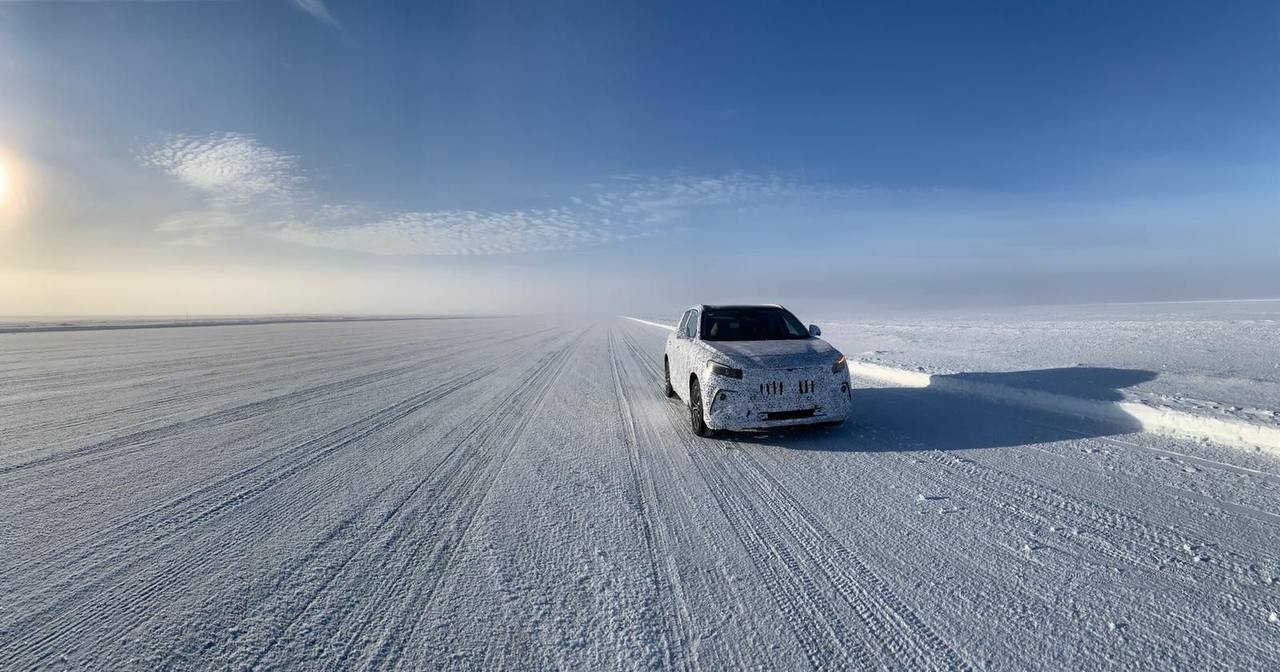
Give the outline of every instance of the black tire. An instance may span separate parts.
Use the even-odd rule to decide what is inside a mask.
[[[703,413],[703,404],[700,389],[698,382],[696,378],[691,381],[690,388],[690,400],[689,404],[691,423],[691,428],[694,434],[700,437],[711,437],[715,432],[706,425]]]
[[[676,397],[676,392],[671,383],[668,358],[664,357],[664,395],[668,398]]]

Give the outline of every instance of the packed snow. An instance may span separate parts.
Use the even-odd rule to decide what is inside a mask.
[[[1073,669],[1266,668],[1280,647],[1280,457],[1141,432],[1104,421],[856,377],[852,420],[843,427],[694,438],[684,408],[661,394],[662,328],[636,321],[505,318],[272,324],[2,334],[0,345],[0,665],[14,669],[364,669],[512,668],[527,669]],[[1275,316],[1255,304],[1248,315],[1099,315],[815,321],[851,357],[932,373],[981,373],[1085,398],[1197,398],[1227,408],[1275,410]],[[1088,368],[1086,379],[1020,372]]]

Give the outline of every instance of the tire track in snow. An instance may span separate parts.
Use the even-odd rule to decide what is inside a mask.
[[[344,438],[352,434],[356,439],[374,432],[386,416],[407,410],[406,416],[436,399],[437,395],[446,396],[457,390],[451,385],[474,382],[479,372],[495,369],[490,362],[489,369],[477,368],[373,413],[301,442],[270,453],[266,458],[152,508],[100,529],[77,545],[82,549],[76,554],[70,554],[76,546],[62,549],[55,562],[70,565],[80,564],[96,554],[101,547],[121,538],[129,538],[131,532],[149,531],[162,524],[171,526],[191,520],[191,507],[201,505],[193,502],[219,502],[227,498],[222,492],[238,482],[249,480],[259,472],[278,474],[280,469],[290,469],[289,474],[297,471],[296,456],[312,455],[307,464],[318,462],[312,451],[339,444],[344,445]],[[38,564],[46,558],[36,556],[26,564],[15,566],[15,570],[30,571],[28,564]],[[349,392],[345,386],[327,386],[322,386],[332,395]],[[287,406],[271,406],[270,411],[278,412]],[[437,360],[448,355],[431,358]],[[176,510],[180,513],[167,513]]]
[[[734,527],[753,561],[767,553],[787,568],[800,590],[787,590],[785,577],[774,575],[773,568],[757,561],[762,578],[772,576],[767,582],[778,606],[787,613],[798,639],[815,668],[829,668],[837,661],[862,667],[878,665],[907,669],[966,669],[968,664],[870,569],[839,542],[824,526],[751,456],[743,445],[729,442],[735,449],[726,452],[710,450],[717,442],[694,442],[688,436],[687,421],[680,405],[671,403],[666,410],[671,425],[718,500],[728,522]],[[824,595],[823,585],[833,586],[860,620],[861,629],[848,626],[840,612],[816,596]],[[655,390],[662,379],[658,366],[633,341],[632,350],[653,376]],[[795,593],[810,597],[808,604],[792,602]],[[847,646],[851,639],[863,640],[860,648]],[[761,508],[754,502],[766,502]],[[751,549],[752,543],[763,548]]]
[[[373,653],[359,660],[359,666],[373,669],[394,668],[404,654],[408,642],[413,641],[436,596],[439,585],[451,573],[459,548],[463,545],[479,511],[487,500],[500,473],[517,449],[531,421],[538,416],[550,390],[560,378],[567,365],[594,327],[590,327],[581,331],[561,350],[546,358],[544,365],[530,377],[530,384],[519,387],[501,407],[513,411],[495,415],[495,422],[477,434],[475,450],[461,455],[462,459],[472,461],[479,455],[484,460],[471,471],[472,476],[465,481],[465,493],[456,510],[452,532],[440,545],[428,566],[439,569],[427,577],[415,577],[395,616],[383,619]],[[338,664],[344,665],[350,660],[360,632],[350,640]],[[404,612],[415,605],[421,606],[411,618]],[[503,437],[500,442],[507,445],[493,445],[494,437]],[[402,625],[405,620],[412,621],[407,629]]]
[[[116,392],[157,387],[174,389],[174,395],[148,401],[152,406],[164,403],[182,408],[212,395],[235,390],[246,372],[255,373],[255,386],[268,388],[274,385],[299,381],[299,376],[333,371],[332,360],[341,361],[341,370],[348,371],[379,363],[403,351],[404,344],[393,343],[373,348],[353,346],[343,350],[329,351],[323,361],[305,347],[309,344],[304,342],[287,351],[262,357],[250,357],[253,353],[234,350],[173,360],[151,361],[130,366],[111,367],[109,381],[103,382],[103,373],[95,369],[92,374],[50,376],[50,392],[41,399],[45,402],[57,402],[57,396],[71,396],[90,386],[109,398]],[[105,418],[113,421],[109,428],[47,444],[38,449],[55,448],[73,441],[87,440],[102,434],[116,434],[130,428],[164,420],[152,417],[130,424],[119,424],[119,415],[127,413],[148,413],[150,409],[113,406],[72,419],[53,418],[26,426],[26,431],[56,429],[73,426],[102,424]],[[193,387],[186,384],[194,370],[206,369],[215,379]],[[434,348],[466,341],[465,334],[432,342]],[[1,382],[0,387],[21,385],[31,391],[32,381]],[[302,370],[287,365],[296,363],[311,364]]]
[[[356,389],[384,383],[391,379],[414,373],[436,363],[449,360],[465,353],[524,338],[533,334],[520,334],[509,338],[499,338],[494,344],[482,341],[469,343],[459,351],[437,353],[414,364],[389,368],[341,380],[333,381],[238,405],[200,416],[111,438],[85,446],[40,457],[26,462],[0,466],[0,478],[12,473],[108,453],[105,458],[113,459],[121,455],[148,449],[152,442],[211,426],[221,426],[277,412],[312,401],[351,392]],[[0,484],[0,493],[6,489]]]
[[[885,581],[853,554],[752,455],[754,448],[735,443],[739,450],[733,454],[746,468],[742,470],[744,476],[755,481],[759,492],[769,492],[776,506],[771,507],[791,518],[798,531],[796,538],[806,545],[809,554],[833,580],[834,585],[855,609],[859,617],[869,629],[886,635],[875,639],[884,647],[887,659],[911,669],[968,669],[969,665],[956,651],[895,594]]]
[[[1188,604],[1204,601],[1204,580],[1211,579],[1219,589],[1213,594],[1223,605],[1246,619],[1255,619],[1275,608],[1266,594],[1275,586],[1275,577],[1280,574],[1280,561],[1263,553],[1251,558],[1213,546],[1201,536],[1179,527],[1155,522],[1067,492],[1052,485],[989,466],[947,450],[934,448],[926,441],[895,431],[907,444],[928,449],[911,453],[925,458],[943,470],[944,476],[925,470],[917,471],[942,491],[958,493],[959,498],[991,511],[999,511],[1039,528],[1057,531],[1053,539],[1089,555],[1101,556],[1123,567],[1134,567],[1159,580],[1173,580],[1168,589],[1182,595],[1181,601]],[[1220,647],[1229,642],[1266,654],[1256,641],[1240,639],[1241,632],[1220,630],[1211,641]],[[1192,634],[1209,626],[1194,613],[1173,613],[1166,616],[1181,623],[1183,632]],[[1008,532],[1014,537],[1026,535],[1026,529],[1010,527]],[[1153,647],[1167,646],[1168,639],[1150,641]]]
[[[966,476],[947,468],[953,464],[976,464],[972,461],[943,451],[933,450],[929,462],[944,469],[951,476],[940,476],[923,470],[916,472],[941,492],[952,493],[954,499],[971,503],[973,509],[998,511],[1011,518],[1023,521],[1033,529],[1056,531],[1052,541],[1077,551],[1076,561],[1110,569],[1116,566],[1141,570],[1160,582],[1173,577],[1177,583],[1165,587],[1164,592],[1179,595],[1178,601],[1184,603],[1202,602],[1205,597],[1199,582],[1174,566],[1182,564],[1186,554],[1174,549],[1119,538],[1098,519],[1075,519],[1056,506],[1046,507],[1023,497],[1020,491],[985,485],[981,487],[972,485]],[[1176,631],[1187,637],[1201,636],[1213,626],[1193,612],[1164,614],[1166,618],[1179,624]],[[1240,632],[1230,629],[1215,629],[1208,643],[1222,655],[1227,653],[1227,647],[1246,647],[1265,654],[1258,644],[1240,640]],[[1125,634],[1134,643],[1169,652],[1169,643],[1178,639],[1177,635],[1162,637],[1139,631]],[[1233,592],[1233,588],[1225,588],[1221,597],[1231,604],[1233,610],[1247,617],[1257,617],[1263,602],[1249,610]],[[1015,539],[1027,538],[1028,527],[996,522],[1004,537]],[[1089,557],[1103,558],[1115,564],[1090,563]]]
[[[665,669],[699,669],[695,648],[689,645],[691,641],[690,629],[680,596],[681,588],[678,574],[663,558],[670,558],[670,543],[659,524],[653,518],[653,510],[657,495],[651,478],[646,475],[639,452],[639,431],[632,409],[635,404],[622,381],[619,354],[616,349],[614,330],[609,328],[607,336],[610,371],[627,448],[627,458],[633,489],[627,496],[637,514],[648,562],[649,581],[654,594],[650,599],[657,604],[658,626],[655,636],[661,643],[661,666]],[[681,658],[677,647],[688,647],[690,656],[687,662]]]
[[[1070,521],[1077,530],[1100,530],[1106,534],[1069,535],[1067,540],[1126,563],[1175,577],[1188,586],[1198,587],[1205,578],[1212,577],[1222,584],[1224,599],[1241,611],[1265,612],[1269,605],[1264,601],[1256,601],[1236,594],[1240,584],[1257,588],[1267,588],[1271,577],[1260,571],[1260,563],[1280,569],[1280,562],[1263,554],[1256,558],[1248,558],[1212,545],[1199,536],[1173,526],[1156,523],[1102,504],[1077,497],[1052,486],[969,460],[952,456],[940,451],[931,451],[928,455],[932,461],[959,475],[955,480],[982,484],[982,488],[973,488],[974,495],[991,501],[1017,502],[1016,511],[1039,516],[1044,521]],[[996,492],[1003,493],[1006,497],[994,498]]]
[[[205,415],[116,437],[78,448],[45,456],[21,463],[0,467],[0,476],[7,476],[12,473],[100,455],[105,459],[114,459],[129,452],[121,449],[145,450],[150,442],[209,426],[219,426],[279,411],[292,405],[299,405],[315,399],[322,398],[353,388],[376,384],[396,375],[410,371],[413,367],[395,367],[343,380],[327,383],[261,400],[247,403]]]
[[[127,545],[106,557],[97,559],[54,587],[28,595],[28,600],[47,604],[46,593],[55,596],[52,604],[24,618],[5,630],[18,633],[43,624],[46,630],[43,637],[27,638],[13,648],[13,657],[35,655],[34,661],[50,653],[49,647],[59,636],[72,633],[109,612],[118,619],[121,612],[134,614],[133,619],[139,619],[153,593],[174,582],[180,573],[190,574],[213,561],[217,554],[197,554],[183,549],[199,549],[198,540],[185,539],[193,525],[241,506],[287,478],[368,437],[375,436],[387,427],[477,381],[501,366],[502,361],[465,373],[310,441],[293,446],[284,452],[165,505],[115,529],[115,535],[105,540],[104,545],[120,539]],[[170,547],[179,552],[164,571],[140,582],[136,579],[154,568],[147,561]],[[98,546],[87,550],[73,565],[97,555]],[[154,545],[157,526],[168,534],[160,536],[161,544]],[[226,488],[247,480],[247,487],[238,491]],[[132,552],[145,540],[147,551],[139,555]],[[0,639],[0,652],[9,649],[11,643]],[[158,521],[146,518],[160,513],[165,515]],[[305,456],[301,461],[292,461],[293,456]],[[254,477],[259,470],[266,470],[265,475]]]
[[[118,541],[147,537],[154,542],[184,533],[193,526],[241,505],[294,475],[363,439],[377,433],[387,426],[457,391],[491,371],[492,367],[466,372],[416,395],[316,437],[274,453],[270,457],[106,529],[94,536],[101,542],[88,545],[74,555],[63,554],[56,560],[60,564],[78,566],[98,556],[102,548]],[[74,583],[84,575],[96,575],[99,568],[113,564],[119,555],[101,557],[68,580]],[[19,570],[34,571],[28,567],[18,566]],[[46,558],[35,558],[30,562],[38,563]]]
[[[1007,560],[1016,556],[1021,563],[1028,559],[1016,555],[1009,546],[996,540],[1025,537],[1025,529],[1011,527],[1002,519],[993,516],[977,519],[979,531],[965,540],[980,542],[985,548],[967,553],[949,542],[941,546],[926,544],[919,549],[934,558],[928,567],[946,568],[958,562],[966,563],[962,572],[948,573],[948,589],[931,594],[929,599],[949,606],[944,608],[932,607],[930,612],[962,615],[974,612],[977,603],[988,603],[991,613],[1012,614],[1035,613],[1027,605],[1038,605],[1046,613],[1063,608],[1061,597],[1033,591],[1023,582],[1009,582],[1008,578],[1019,574],[1024,568]],[[856,545],[892,549],[906,539],[937,540],[940,535],[936,527],[929,527],[915,509],[888,520],[880,509],[861,506],[850,514],[849,526],[865,536]],[[798,465],[808,467],[804,472],[792,474],[791,481],[798,483],[822,483],[823,489],[812,493],[819,498],[835,493],[863,491],[859,479],[829,481],[834,476],[827,461],[797,463],[788,448],[767,452],[776,468],[795,470]],[[908,459],[902,457],[887,464],[877,459],[858,464],[861,479],[880,482],[911,492],[920,485]],[[1013,659],[1023,654],[1021,623],[1007,617],[991,619],[987,622],[989,646],[1002,646]],[[1083,641],[1080,633],[1068,630],[1047,631],[1054,623],[1044,623],[1046,635],[1060,637],[1062,641]],[[808,505],[810,512],[823,504],[819,502]],[[940,484],[935,492],[951,492]],[[1000,586],[1000,593],[991,593],[991,586]],[[967,651],[973,651],[973,642],[970,638]],[[752,457],[758,457],[762,451],[755,449]],[[992,551],[1008,557],[993,556]]]
[[[697,548],[713,542],[718,535],[707,533],[705,515],[724,514],[717,503],[711,502],[704,514],[702,508],[709,492],[704,479],[695,471],[687,452],[673,453],[669,425],[664,415],[671,400],[654,394],[663,380],[628,330],[619,329],[620,340],[629,353],[622,371],[625,375],[624,386],[631,401],[632,417],[640,421],[635,427],[647,458],[641,462],[650,467],[656,480],[658,465],[665,465],[664,492],[660,500],[655,492],[653,502],[663,515],[657,528],[673,540],[665,566],[672,577],[677,607],[687,623],[691,664],[700,666],[703,659],[714,661],[715,665],[732,669],[749,669],[759,665],[760,656],[773,654],[773,660],[778,661],[777,651],[756,650],[751,656],[751,647],[743,647],[743,641],[764,642],[775,636],[773,631],[764,632],[757,619],[734,620],[734,625],[748,630],[731,639],[721,623],[706,618],[708,607],[724,622],[730,614],[748,614],[759,608],[754,596],[746,596],[722,575],[708,576],[692,567],[687,594],[680,576],[675,550]],[[736,555],[743,545],[735,532],[725,525],[723,542],[716,544],[710,552],[713,557]],[[695,604],[691,600],[715,594],[714,604]],[[682,482],[690,476],[704,487],[691,489]],[[751,560],[746,558],[745,572],[755,572]],[[767,593],[758,596],[770,600]]]
[[[503,438],[516,441],[516,435],[501,431],[510,428],[512,417],[527,424],[530,401],[543,395],[581,335],[540,359],[505,396],[494,399],[493,412],[477,414],[474,423],[459,425],[448,433],[450,448],[413,495],[393,513],[390,523],[356,547],[353,555],[311,592],[300,609],[290,609],[265,641],[241,640],[227,643],[231,653],[249,650],[252,659],[238,663],[247,668],[263,665],[275,658],[295,661],[308,655],[306,650],[297,651],[298,642],[307,642],[339,652],[334,656],[341,667],[365,667],[371,663],[359,661],[360,653],[377,639],[364,634],[372,627],[404,629],[422,582],[438,581],[448,558],[452,556],[502,463],[495,463]]]
[[[932,459],[951,470],[963,473],[966,481],[988,483],[1037,506],[1039,510],[1057,514],[1060,520],[1064,513],[1084,522],[1086,526],[1120,532],[1134,549],[1145,549],[1148,553],[1138,553],[1138,557],[1150,557],[1149,551],[1159,548],[1178,561],[1173,564],[1185,567],[1193,563],[1197,570],[1211,569],[1224,580],[1235,582],[1242,581],[1256,587],[1273,585],[1268,580],[1273,576],[1259,572],[1259,565],[1269,566],[1280,574],[1280,556],[1257,552],[1251,558],[1237,552],[1217,547],[1199,560],[1189,558],[1185,546],[1207,547],[1211,545],[1206,539],[1212,535],[1212,529],[1185,529],[1181,526],[1158,523],[1094,500],[1072,494],[1050,484],[954,455],[948,451],[933,449],[928,453]],[[1020,417],[1002,417],[1004,421],[1037,425],[1042,424]],[[912,438],[916,443],[928,446],[927,442]],[[1062,459],[1058,454],[1048,453],[1056,459]]]
[[[424,498],[442,494],[440,482],[458,471],[448,464],[448,458],[476,433],[480,419],[491,417],[504,410],[514,395],[545,369],[545,359],[538,362],[500,397],[493,396],[443,436],[438,445],[454,445],[447,456],[438,463],[429,466],[425,463],[440,456],[433,451],[422,451],[409,463],[398,467],[397,474],[390,474],[385,485],[366,499],[362,505],[331,528],[301,556],[294,559],[262,581],[264,585],[278,587],[241,606],[236,611],[263,615],[254,624],[269,622],[268,632],[244,631],[222,643],[221,659],[234,660],[239,652],[259,651],[255,661],[244,664],[250,668],[276,650],[308,612],[333,595],[333,585],[341,580],[361,558],[366,561],[369,553],[391,552],[390,540],[406,539],[421,519],[432,520],[422,509]],[[426,473],[397,497],[385,511],[373,511],[399,482],[396,475]],[[325,605],[324,619],[337,624],[344,622],[354,607],[349,604],[335,608]],[[186,640],[190,650],[192,640],[200,638],[188,636]],[[358,524],[372,516],[373,520],[365,525]],[[211,640],[205,643],[217,646],[218,641]],[[512,361],[522,359],[521,352]]]
[[[785,532],[785,527],[772,519],[772,512],[758,506],[740,492],[741,485],[732,483],[722,469],[708,456],[698,453],[711,449],[710,445],[690,445],[690,440],[681,438],[681,443],[710,489],[728,524],[742,544],[764,586],[789,624],[797,641],[814,668],[853,667],[864,669],[880,663],[860,644],[864,639],[847,624],[839,609],[826,599],[820,585],[823,581],[810,570],[813,564],[808,556],[796,556],[799,544]],[[686,429],[682,418],[670,418],[674,431]]]
[[[1280,476],[1274,474],[1143,445],[1139,443],[1119,440],[1109,436],[1092,436],[1087,433],[1039,420],[1024,419],[1017,420],[1036,426],[1067,433],[1085,441],[1096,441],[1110,445],[1123,451],[1137,451],[1156,455],[1156,460],[1182,465],[1195,465],[1197,469],[1204,468],[1217,472],[1273,485],[1280,484]],[[1274,511],[1259,509],[1239,501],[1226,500],[1197,491],[1165,483],[1159,484],[1180,499],[1198,504],[1207,504],[1223,511],[1251,517],[1265,525],[1275,525],[1280,522],[1280,514]],[[1099,466],[1110,475],[1127,480],[1133,475],[1122,466],[1104,463]],[[1032,449],[1065,464],[1072,464],[1065,455],[1040,446],[1031,446]],[[999,416],[993,411],[988,411],[991,416],[1009,420],[1008,416]]]
[[[176,573],[190,573],[213,560],[213,554],[191,563],[171,564],[169,569],[139,584],[131,577],[151,570],[150,557],[161,555],[160,550],[176,543],[186,545],[189,540],[179,539],[158,546],[149,553],[120,562],[133,547],[99,558],[63,583],[31,595],[30,600],[38,602],[53,596],[54,604],[39,610],[7,629],[13,631],[44,629],[43,636],[23,640],[11,650],[10,660],[28,659],[36,661],[52,655],[51,645],[56,639],[77,632],[82,626],[110,614],[117,621],[122,613],[142,614],[149,608],[155,591],[176,581]],[[196,524],[240,506],[291,476],[370,435],[426,405],[460,389],[465,382],[452,380],[433,391],[439,393],[426,398],[416,398],[407,406],[398,405],[315,440],[296,446],[290,453],[302,453],[314,448],[311,457],[255,479],[244,489],[233,492],[216,491],[209,497],[196,499],[191,506],[174,512],[155,525],[130,526],[123,531],[131,541],[139,538],[155,541],[158,526],[161,540],[184,534]],[[256,466],[219,485],[231,484],[258,470]],[[8,649],[10,643],[0,640],[0,651]],[[113,593],[111,599],[96,593]]]
[[[728,454],[717,450],[714,458],[709,455],[718,442],[691,440],[682,404],[671,403],[664,410],[671,429],[710,489],[727,522],[743,545],[763,584],[790,625],[794,635],[814,669],[850,666],[864,668],[881,665],[882,661],[866,645],[866,638],[847,623],[842,609],[822,597],[827,593],[820,586],[830,579],[811,569],[817,564],[810,553],[811,547],[797,539],[793,529],[778,519],[777,503],[761,497],[759,492],[744,492],[743,481],[733,479],[722,463]],[[633,354],[645,365],[654,380],[654,390],[661,383],[660,372],[648,355],[633,349]],[[760,507],[754,503],[763,500],[775,507]]]

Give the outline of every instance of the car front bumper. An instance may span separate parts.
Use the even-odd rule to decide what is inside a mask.
[[[750,430],[845,421],[850,410],[851,390],[847,368],[833,374],[829,366],[786,369],[762,369],[745,371],[743,379],[733,379],[717,376],[710,377],[701,385],[708,428],[719,430]]]

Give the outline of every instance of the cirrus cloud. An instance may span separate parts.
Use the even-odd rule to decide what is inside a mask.
[[[311,246],[383,255],[485,255],[542,252],[577,248],[620,240],[633,236],[624,231],[590,225],[575,213],[560,209],[495,212],[452,210],[398,213],[371,221],[330,225],[290,221],[273,234],[281,240]]]
[[[323,23],[326,23],[342,31],[342,26],[333,16],[329,10],[324,0],[293,0],[293,4],[300,9]]]
[[[159,169],[202,197],[202,206],[174,216],[156,227],[172,244],[210,246],[242,234],[257,235],[305,246],[379,255],[433,256],[518,254],[567,250],[637,239],[665,230],[674,222],[706,209],[742,207],[774,199],[815,192],[781,177],[736,173],[718,176],[672,174],[667,176],[622,175],[595,183],[553,207],[489,211],[450,209],[411,211],[385,211],[359,203],[327,202],[307,190],[297,157],[268,147],[248,134],[226,133],[205,136],[175,135],[142,150],[142,163]]]

